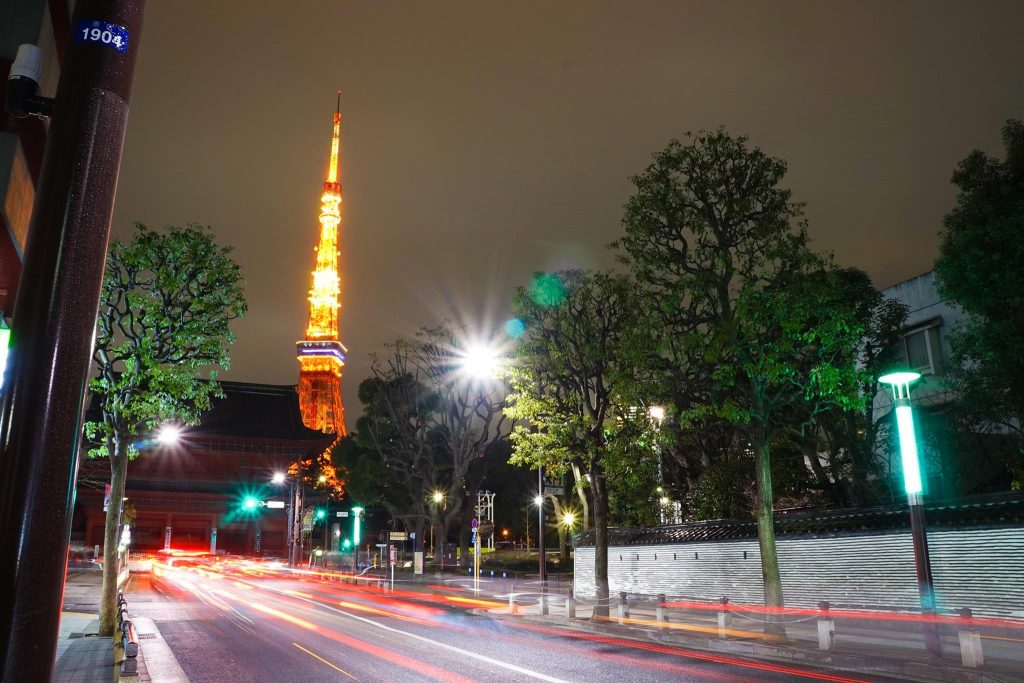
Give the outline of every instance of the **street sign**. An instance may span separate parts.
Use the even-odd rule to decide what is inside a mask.
[[[559,496],[564,495],[565,491],[564,486],[554,485],[549,485],[545,484],[543,488],[544,495],[554,495]]]
[[[304,513],[302,517],[302,531],[311,531],[313,527],[313,520],[314,512],[313,508],[307,508]]]
[[[407,532],[401,531],[391,531],[389,534],[389,541],[404,541],[408,540],[408,536]]]
[[[346,518],[350,515],[348,511],[337,511],[336,516],[339,518]]]
[[[471,529],[477,529],[480,523],[477,517],[473,517],[471,521]]]
[[[389,551],[389,555],[390,563],[393,567],[397,562],[397,547],[394,545],[390,545]]]
[[[285,501],[279,501],[271,500],[266,502],[266,507],[272,509],[283,509],[285,506]]]

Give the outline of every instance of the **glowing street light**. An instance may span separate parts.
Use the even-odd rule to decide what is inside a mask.
[[[360,540],[360,522],[361,514],[365,508],[359,507],[353,507],[351,510],[353,518],[353,544],[358,551]]]
[[[544,501],[544,496],[542,495],[538,495],[534,497],[533,502],[538,507],[543,505]]]
[[[272,477],[271,482],[279,485],[284,483],[286,479],[286,473],[278,471],[274,473]]]
[[[471,376],[480,379],[494,379],[497,375],[500,365],[500,357],[498,351],[492,347],[481,345],[472,345],[462,353],[461,366],[464,371]]]
[[[318,478],[318,482],[321,483],[326,483],[327,479],[327,475],[321,474]]]
[[[923,504],[923,478],[921,472],[918,448],[910,399],[910,384],[920,378],[920,373],[908,371],[895,371],[879,377],[879,382],[892,387],[900,446],[905,491],[908,496],[915,564],[922,610],[927,614],[934,614],[936,607],[933,579],[927,542],[926,522]],[[941,656],[941,646],[936,624],[927,622],[923,625],[926,649],[935,656]]]
[[[160,427],[157,436],[158,442],[164,445],[172,445],[178,443],[180,439],[182,430],[179,426],[172,424],[165,424]]]
[[[571,529],[573,528],[575,521],[575,513],[571,512],[566,512],[563,516],[563,525]]]
[[[444,499],[444,494],[438,490],[433,492],[432,499],[434,503],[441,503]]]

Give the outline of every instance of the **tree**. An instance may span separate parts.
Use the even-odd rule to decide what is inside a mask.
[[[1024,315],[1024,122],[1010,119],[1001,131],[1006,158],[1001,161],[976,149],[958,164],[951,181],[959,188],[956,206],[945,218],[936,270],[938,293],[960,306],[968,317],[954,330],[951,377],[959,414],[980,427],[1015,434],[1018,440],[1024,438]]]
[[[502,412],[503,388],[496,383],[469,378],[462,372],[463,354],[454,330],[444,325],[421,330],[413,340],[401,339],[389,345],[386,355],[375,357],[370,368],[374,375],[360,386],[360,396],[366,412],[358,427],[381,456],[387,467],[389,478],[397,484],[403,495],[384,496],[392,516],[400,519],[421,538],[427,520],[436,526],[436,552],[440,555],[450,526],[457,521],[466,521],[459,526],[468,529],[472,508],[466,506],[467,498],[474,498],[482,476],[482,467],[473,468],[493,444],[508,432]],[[441,502],[434,502],[434,492],[441,494]]]
[[[515,462],[533,467],[544,466],[556,474],[574,468],[587,473],[593,504],[595,543],[596,616],[608,616],[608,586],[609,466],[630,458],[651,457],[649,447],[646,454],[641,450],[649,420],[630,394],[635,385],[633,360],[638,308],[632,280],[624,275],[573,270],[554,274],[538,274],[530,288],[519,288],[513,300],[513,311],[525,328],[513,353],[507,415],[517,422],[512,434]]]
[[[850,320],[865,331],[852,350],[854,354],[848,361],[862,370],[859,392],[866,399],[859,410],[828,411],[817,416],[812,426],[798,439],[817,487],[833,505],[867,505],[891,498],[892,493],[889,487],[891,471],[885,467],[885,454],[889,454],[891,415],[877,409],[872,399],[884,388],[877,379],[901,362],[901,342],[908,310],[906,305],[894,299],[889,299],[873,286],[868,275],[855,267],[836,271],[839,286],[843,288],[843,297],[851,308]]]
[[[168,227],[164,233],[156,232],[137,222],[135,235],[130,243],[115,242],[108,255],[98,317],[94,354],[97,376],[89,384],[100,409],[103,420],[86,424],[88,438],[99,445],[88,452],[91,457],[109,457],[111,472],[111,502],[106,517],[104,537],[103,591],[100,606],[100,634],[111,635],[115,624],[117,556],[127,465],[139,453],[138,436],[150,433],[162,422],[173,421],[187,425],[196,424],[214,397],[222,397],[215,368],[229,368],[228,345],[235,340],[228,324],[246,313],[240,268],[230,257],[230,248],[217,246],[208,228],[192,224],[184,228]]]
[[[782,607],[783,599],[773,527],[772,446],[783,435],[831,407],[851,408],[858,404],[857,371],[847,362],[862,331],[853,321],[837,277],[827,260],[809,250],[802,208],[780,184],[787,165],[721,129],[688,136],[687,145],[673,140],[644,172],[632,179],[636,189],[627,203],[624,219],[626,235],[615,243],[640,284],[658,322],[658,354],[667,359],[671,382],[686,392],[673,398],[681,425],[693,427],[712,419],[730,424],[754,453],[757,498],[756,511],[766,606]],[[780,623],[769,621],[766,630],[784,635]]]

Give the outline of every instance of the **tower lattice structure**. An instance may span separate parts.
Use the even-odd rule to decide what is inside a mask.
[[[338,180],[341,117],[339,94],[338,107],[334,115],[330,158],[326,181],[322,184],[319,241],[316,251],[316,263],[309,295],[310,310],[304,340],[297,342],[296,352],[300,367],[298,390],[302,420],[308,428],[336,435],[334,442],[318,457],[319,483],[340,490],[341,484],[330,465],[331,450],[346,433],[341,393],[341,381],[347,350],[339,338],[340,281],[338,268],[339,246],[338,236],[341,219],[342,188]]]

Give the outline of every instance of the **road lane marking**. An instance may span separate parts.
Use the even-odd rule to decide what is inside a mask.
[[[523,675],[552,683],[570,683],[562,679],[557,678],[477,653],[453,646],[446,643],[391,627],[374,621],[316,601],[303,598],[299,598],[319,607],[328,609],[353,619],[361,621],[380,629],[411,638],[496,666],[504,668]]]
[[[298,644],[293,642],[293,646],[310,655],[324,664],[354,680],[359,680],[349,673]]]

